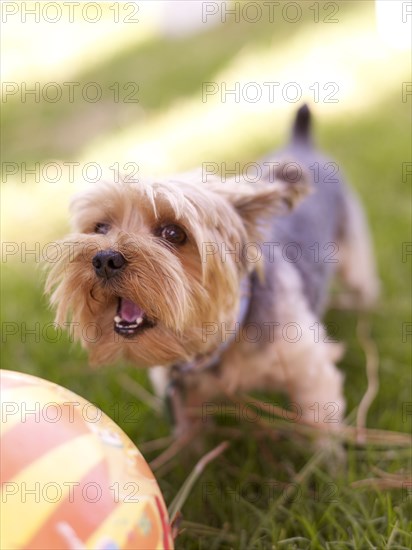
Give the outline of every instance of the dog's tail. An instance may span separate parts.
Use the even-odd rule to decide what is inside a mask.
[[[307,104],[304,104],[298,111],[293,125],[292,134],[292,142],[307,146],[312,145],[311,130],[311,115],[310,110]]]

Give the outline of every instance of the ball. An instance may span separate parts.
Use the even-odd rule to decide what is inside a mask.
[[[3,369],[0,373],[1,395],[1,486],[0,547],[10,550],[25,549],[115,550],[126,549],[173,549],[173,543],[166,506],[161,492],[153,474],[141,453],[121,429],[97,407],[69,390],[40,378]]]

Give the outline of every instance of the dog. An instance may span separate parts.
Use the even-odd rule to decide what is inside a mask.
[[[112,363],[121,356],[141,367],[151,367],[151,376],[157,393],[169,395],[173,406],[177,433],[187,430],[193,420],[190,412],[218,396],[259,389],[274,389],[286,392],[299,411],[302,421],[332,430],[343,422],[345,408],[342,374],[336,366],[342,354],[342,345],[329,339],[321,320],[327,306],[330,283],[335,274],[347,291],[344,304],[370,308],[378,297],[379,285],[367,223],[358,199],[344,182],[338,166],[320,154],[313,145],[310,110],[305,104],[297,111],[290,140],[286,147],[260,161],[261,179],[253,184],[243,176],[223,182],[217,178],[206,178],[199,171],[165,180],[145,180],[138,183],[100,184],[74,198],[71,207],[74,232],[65,239],[64,256],[51,268],[47,283],[52,305],[57,308],[56,321],[60,324],[70,317],[75,335],[88,351],[91,364]],[[90,325],[96,329],[96,336],[90,337]]]

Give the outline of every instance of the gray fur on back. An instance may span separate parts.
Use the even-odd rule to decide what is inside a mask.
[[[256,274],[252,278],[252,294],[247,323],[277,322],[273,314],[276,309],[277,296],[276,271],[284,268],[287,261],[297,269],[301,279],[304,293],[311,310],[318,316],[324,312],[330,280],[337,267],[338,240],[344,230],[345,216],[345,201],[346,187],[337,164],[323,156],[312,146],[309,134],[307,139],[293,139],[288,146],[262,161],[262,172],[267,166],[263,162],[278,160],[296,162],[309,179],[313,188],[313,193],[306,197],[296,208],[286,215],[276,217],[268,228],[264,241],[273,245],[263,245],[263,254],[265,259],[264,280],[260,281]],[[319,167],[318,177],[315,178],[315,162]],[[337,170],[332,177],[334,166]]]

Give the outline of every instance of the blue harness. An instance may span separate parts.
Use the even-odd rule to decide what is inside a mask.
[[[214,352],[208,355],[202,355],[195,358],[191,361],[185,363],[173,365],[172,369],[177,371],[181,374],[193,372],[200,372],[214,368],[219,364],[222,355],[227,350],[237,337],[239,330],[243,325],[249,309],[251,293],[251,283],[250,278],[247,274],[242,280],[240,286],[240,292],[241,294],[239,311],[236,322],[237,332],[230,335],[230,337],[220,344]]]
[[[175,425],[177,417],[184,407],[184,396],[185,388],[184,377],[188,375],[207,371],[211,371],[218,366],[224,353],[234,341],[244,323],[249,310],[251,295],[251,281],[249,276],[245,276],[242,280],[240,286],[241,293],[239,310],[236,323],[237,331],[231,334],[230,338],[220,344],[215,351],[207,355],[201,355],[186,363],[176,364],[171,367],[170,380],[166,392],[166,406],[172,421]]]

